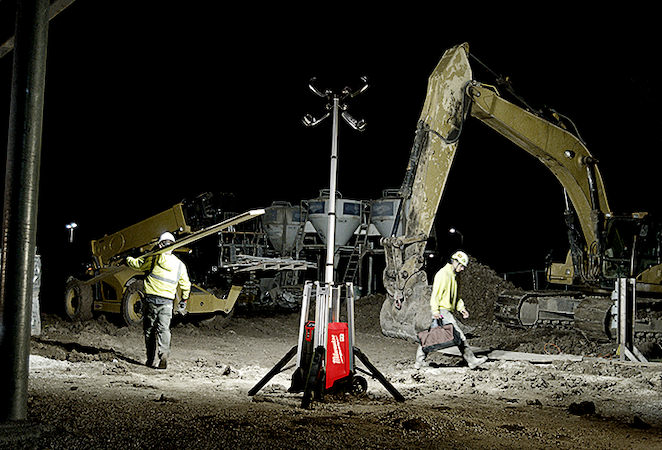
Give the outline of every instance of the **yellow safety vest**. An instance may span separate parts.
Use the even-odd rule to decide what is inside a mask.
[[[176,256],[170,253],[165,253],[153,256],[146,258],[138,257],[140,258],[127,257],[127,265],[132,268],[140,271],[149,272],[144,280],[145,294],[157,296],[170,299],[175,299],[177,287],[181,288],[183,301],[189,298],[191,286],[186,267],[182,261]]]

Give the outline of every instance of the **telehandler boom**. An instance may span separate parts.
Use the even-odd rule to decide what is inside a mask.
[[[183,314],[215,315],[228,316],[249,281],[256,292],[263,283],[261,276],[273,278],[273,273],[281,271],[302,272],[315,265],[305,261],[269,257],[265,256],[266,236],[262,244],[260,236],[266,235],[256,226],[246,230],[241,226],[265,213],[264,209],[253,210],[223,219],[228,214],[215,207],[211,202],[212,194],[206,193],[189,202],[178,203],[169,209],[110,235],[91,241],[90,245],[92,260],[84,274],[69,278],[65,291],[64,302],[65,315],[72,320],[86,320],[92,318],[94,312],[120,314],[127,325],[139,325],[142,319],[144,273],[130,268],[124,263],[127,255],[149,256],[165,251],[180,252],[188,267],[192,283],[190,297]],[[156,247],[159,235],[167,231],[178,237],[176,243],[163,249]],[[217,236],[217,240],[203,246],[201,239]]]

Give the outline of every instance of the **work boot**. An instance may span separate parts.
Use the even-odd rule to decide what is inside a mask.
[[[462,353],[463,358],[467,363],[470,369],[474,369],[478,367],[487,361],[487,357],[483,357],[477,358],[469,347],[465,342],[459,346]]]
[[[166,369],[167,367],[167,357],[166,355],[162,355],[160,358],[160,363],[159,361],[158,369]]]
[[[418,370],[423,367],[428,367],[429,363],[425,361],[427,355],[426,355],[421,346],[420,345],[417,349],[415,360],[414,369]]]
[[[152,368],[154,367],[154,365],[156,358],[156,351],[157,350],[148,348],[147,355],[147,360],[146,358],[145,366]]]

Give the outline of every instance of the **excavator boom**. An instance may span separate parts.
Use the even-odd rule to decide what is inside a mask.
[[[381,313],[382,330],[386,335],[403,338],[416,338],[415,328],[421,329],[429,325],[429,301],[430,289],[424,267],[423,253],[434,222],[449,172],[453,162],[462,125],[468,111],[465,90],[472,77],[468,56],[468,44],[463,44],[447,50],[429,78],[426,100],[421,113],[416,136],[405,180],[400,190],[400,208],[405,210],[405,236],[393,236],[382,239],[386,257],[386,266],[383,279],[389,298],[384,304]]]
[[[517,145],[545,165],[562,186],[566,196],[566,219],[570,248],[565,262],[551,264],[548,274],[549,282],[582,288],[587,294],[536,293],[524,295],[505,293],[496,305],[495,314],[501,320],[521,326],[532,326],[545,321],[552,323],[581,322],[583,330],[609,334],[608,328],[611,300],[603,296],[613,288],[613,281],[620,277],[636,277],[641,291],[662,293],[661,233],[657,232],[659,226],[643,213],[616,216],[610,210],[602,177],[595,159],[578,136],[568,131],[559,119],[558,125],[502,98],[496,88],[473,81],[469,58],[469,47],[466,43],[447,50],[429,78],[428,89],[404,181],[399,191],[400,207],[391,236],[382,239],[386,257],[386,266],[383,277],[388,296],[382,307],[380,318],[383,333],[388,336],[416,340],[417,332],[428,327],[430,319],[429,299],[431,291],[424,268],[424,252],[455,155],[463,123],[469,114]],[[395,230],[405,230],[399,237]],[[397,221],[406,220],[404,227]]]
[[[598,240],[599,226],[597,215],[604,215],[610,212],[602,178],[595,159],[578,137],[542,118],[503,99],[494,88],[489,88],[479,83],[472,83],[468,90],[472,102],[471,115],[479,120],[536,158],[551,171],[566,191],[577,214],[584,237],[588,245]]]
[[[418,132],[422,146],[421,153],[411,188],[409,208],[406,225],[406,236],[422,235],[429,236],[436,217],[437,211],[457,149],[459,138],[468,108],[464,92],[467,84],[471,81],[472,74],[468,59],[468,44],[464,44],[446,51],[429,79],[426,99],[419,120]],[[428,181],[435,180],[434,184]]]

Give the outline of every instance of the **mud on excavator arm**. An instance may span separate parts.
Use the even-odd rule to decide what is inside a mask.
[[[467,85],[473,77],[468,59],[469,52],[468,44],[462,44],[447,50],[429,78],[426,100],[421,114],[406,176],[400,191],[401,198],[400,207],[404,211],[405,235],[385,238],[381,242],[385,250],[386,262],[383,279],[388,295],[381,312],[380,321],[384,335],[415,340],[415,329],[428,328],[430,319],[429,304],[430,289],[423,266],[425,246],[435,220],[436,214],[455,155],[459,135],[468,110],[467,99],[465,93]]]

